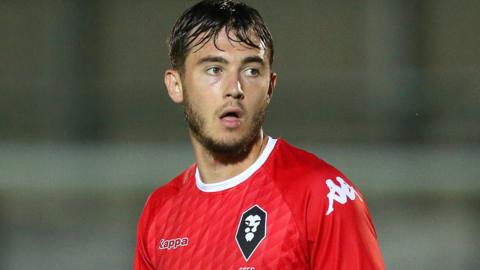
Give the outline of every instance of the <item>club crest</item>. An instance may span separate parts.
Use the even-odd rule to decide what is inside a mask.
[[[265,237],[266,236],[267,216],[267,212],[257,205],[254,205],[242,214],[238,227],[236,235],[236,240],[241,252],[246,261],[251,257],[255,250]]]

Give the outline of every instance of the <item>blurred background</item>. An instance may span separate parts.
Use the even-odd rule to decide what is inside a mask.
[[[388,269],[478,269],[480,244],[480,77],[480,2],[476,0],[435,0],[267,1],[247,1],[262,13],[274,36],[276,53],[274,67],[280,76],[264,129],[271,135],[283,138],[312,152],[339,168],[363,191],[369,203]],[[0,269],[132,269],[136,222],[149,193],[179,173],[194,161],[181,108],[169,101],[163,83],[163,71],[169,66],[165,39],[176,18],[195,1],[118,1],[0,0]]]

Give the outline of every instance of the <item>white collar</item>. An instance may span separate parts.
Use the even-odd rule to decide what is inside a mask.
[[[268,140],[266,145],[264,149],[255,162],[251,165],[244,171],[237,175],[231,178],[224,180],[220,182],[212,183],[207,184],[207,183],[202,182],[198,167],[197,165],[195,175],[196,184],[197,188],[204,192],[216,192],[225,190],[234,187],[238,185],[246,180],[263,165],[269,156],[273,149],[275,145],[277,140],[272,138],[268,135]]]

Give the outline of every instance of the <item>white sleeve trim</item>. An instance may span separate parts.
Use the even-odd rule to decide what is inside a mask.
[[[231,178],[215,183],[211,183],[207,184],[202,181],[198,168],[198,166],[196,167],[195,178],[197,188],[204,192],[216,192],[225,190],[236,186],[245,181],[263,165],[270,155],[276,143],[277,139],[274,139],[268,136],[268,140],[266,145],[264,149],[261,154],[253,164],[249,166],[246,170],[235,176]]]

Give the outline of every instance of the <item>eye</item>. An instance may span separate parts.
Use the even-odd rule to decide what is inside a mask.
[[[213,75],[217,75],[223,70],[219,67],[215,66],[208,68],[206,72],[208,73],[206,74]]]
[[[254,68],[249,68],[245,70],[247,76],[252,77],[256,77],[260,75],[260,71],[258,69]]]

